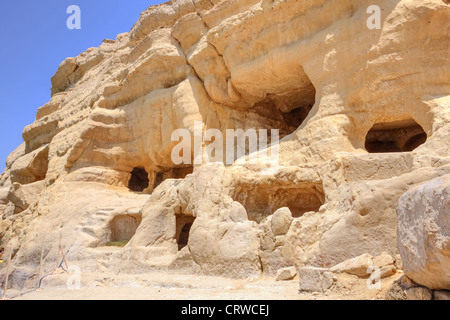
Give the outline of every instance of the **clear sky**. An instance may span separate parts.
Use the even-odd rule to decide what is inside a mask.
[[[0,174],[5,168],[5,161],[8,155],[23,142],[22,135],[23,128],[34,121],[37,109],[50,100],[51,78],[56,71],[60,63],[67,57],[74,57],[89,48],[99,46],[104,39],[115,39],[118,34],[129,31],[138,19],[141,12],[151,5],[162,3],[166,1],[146,0],[28,0],[13,1],[1,0],[0,5],[0,155]],[[72,15],[65,12],[70,5],[78,5],[81,10],[81,30],[69,30],[66,25],[67,20]]]

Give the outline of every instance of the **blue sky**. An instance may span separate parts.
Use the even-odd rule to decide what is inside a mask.
[[[22,0],[20,1],[0,1],[0,109],[0,173],[4,170],[6,157],[23,142],[22,135],[23,128],[34,121],[37,109],[50,100],[51,77],[56,71],[60,63],[67,57],[72,57],[76,56],[90,47],[98,47],[104,39],[115,39],[117,34],[129,31],[138,19],[141,12],[151,5],[162,3],[166,1],[136,0],[44,0],[40,1],[32,0]],[[70,30],[65,26],[70,14],[65,13],[70,5],[78,5],[81,10],[81,30]]]

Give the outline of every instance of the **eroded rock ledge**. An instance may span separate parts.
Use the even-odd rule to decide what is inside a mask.
[[[366,29],[368,1],[356,1],[176,0],[145,10],[132,30],[62,63],[52,79],[52,99],[37,111],[36,121],[23,130],[24,143],[8,158],[6,171],[0,176],[1,243],[12,255],[11,287],[18,288],[34,287],[39,277],[55,268],[59,240],[68,260],[86,272],[146,273],[156,270],[236,277],[275,275],[279,268],[313,266],[325,269],[362,254],[398,256],[396,208],[400,197],[412,186],[449,173],[450,109],[449,4],[443,1],[377,1],[382,10],[382,30]],[[201,121],[205,129],[280,129],[280,166],[274,174],[261,174],[260,168],[245,164],[226,166],[217,162],[198,166],[175,166],[171,160],[171,133],[180,127],[193,131],[194,121]],[[108,244],[121,241],[126,246],[112,249]]]

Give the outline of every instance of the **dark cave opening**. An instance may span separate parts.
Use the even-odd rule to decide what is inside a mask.
[[[178,246],[178,250],[180,250],[188,245],[189,237],[190,231],[195,219],[195,217],[187,215],[181,214],[177,215],[176,216],[176,239]]]
[[[134,168],[131,173],[131,175],[128,186],[131,191],[137,192],[141,192],[148,188],[149,184],[149,179],[147,171],[143,168]]]
[[[292,133],[302,125],[315,104],[316,96],[316,89],[306,74],[304,78],[297,88],[291,90],[286,92],[272,93],[267,93],[264,99],[261,100],[249,109],[249,113],[257,114],[259,116],[266,119],[270,123],[271,129],[279,129],[281,138]]]
[[[285,123],[288,127],[292,129],[295,128],[294,130],[301,126],[302,124],[309,114],[314,104],[314,103],[291,110],[290,112],[282,113],[283,119]]]
[[[262,185],[252,188],[247,185],[239,186],[232,198],[243,205],[247,211],[248,219],[258,223],[268,216],[272,214],[277,210],[283,207],[288,207],[294,218],[301,217],[304,213],[312,211],[317,212],[325,201],[325,195],[321,183],[305,183],[288,186]]]
[[[161,168],[157,169],[159,170],[156,174],[155,181],[153,187],[154,189],[158,187],[164,180],[169,179],[184,179],[188,174],[192,174],[193,172],[193,166],[191,165],[189,166],[182,167],[168,168]]]
[[[365,148],[370,153],[408,152],[412,151],[427,141],[427,135],[423,129],[418,123],[411,119],[406,120],[391,122],[377,123],[371,128],[366,137]]]

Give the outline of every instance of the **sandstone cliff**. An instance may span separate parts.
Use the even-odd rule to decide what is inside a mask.
[[[443,0],[380,0],[382,29],[367,29],[369,1],[219,0],[175,0],[146,10],[130,31],[63,62],[52,79],[52,100],[38,109],[35,122],[23,130],[24,143],[8,157],[6,170],[0,177],[0,241],[12,254],[11,287],[33,287],[38,280],[40,267],[43,273],[54,268],[60,239],[66,259],[86,272],[146,273],[156,270],[237,277],[274,275],[279,268],[308,266],[327,267],[366,253],[377,256],[384,252],[397,257],[397,206],[399,198],[411,187],[450,172],[450,6]],[[273,173],[263,172],[261,166],[245,163],[227,166],[218,162],[201,165],[173,165],[171,132],[182,127],[194,133],[194,121],[200,121],[204,129],[280,129],[279,166]],[[126,240],[127,245],[118,249],[106,245]]]

